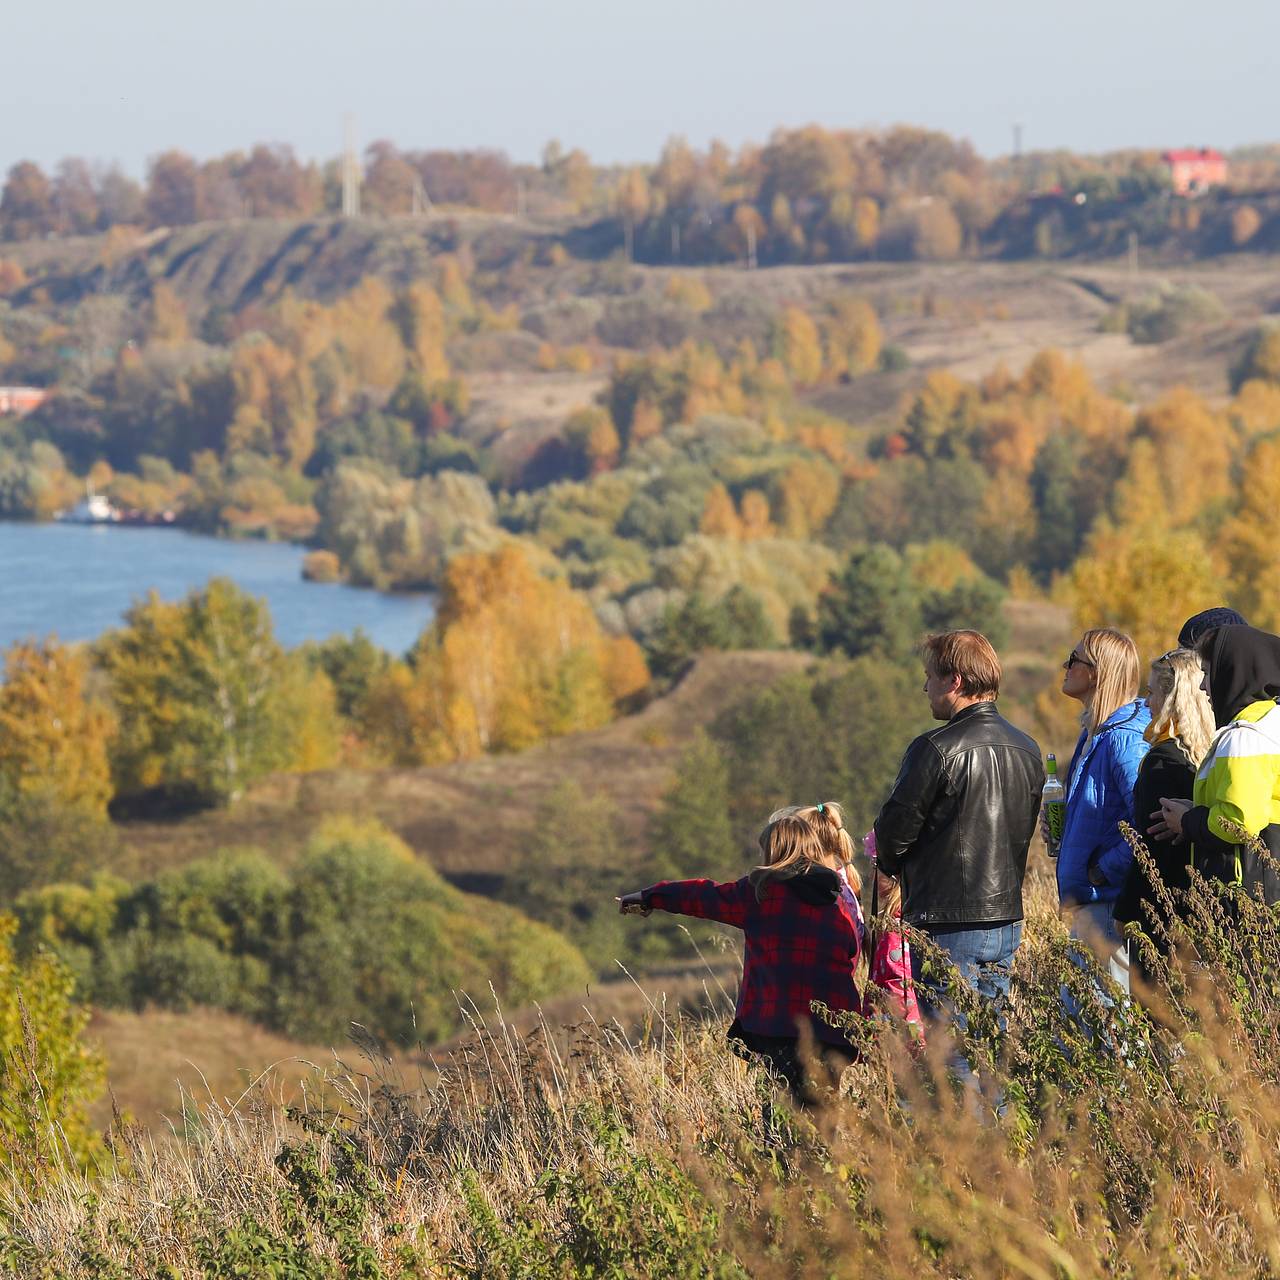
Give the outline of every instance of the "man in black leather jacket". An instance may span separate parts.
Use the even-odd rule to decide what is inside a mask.
[[[902,879],[902,918],[930,936],[981,994],[1001,1005],[1008,993],[1013,955],[1022,939],[1022,888],[1029,846],[1037,824],[1044,775],[1038,743],[1000,717],[996,705],[1002,668],[990,642],[976,631],[957,631],[930,637],[924,645],[926,683],[924,687],[934,718],[946,723],[916,738],[907,749],[895,785],[874,826],[879,870]],[[937,1013],[933,996],[941,991],[912,958],[927,1010]]]

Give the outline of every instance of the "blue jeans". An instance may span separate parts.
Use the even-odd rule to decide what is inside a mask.
[[[1001,1025],[1004,1025],[1003,1009],[1009,995],[1013,956],[1021,942],[1022,924],[1021,920],[991,927],[964,927],[926,930],[928,937],[944,951],[961,976],[975,988],[979,995],[997,1005],[1001,1012]],[[920,973],[917,951],[912,951],[913,977],[931,1009],[925,1011],[935,1018],[939,1016],[941,1006],[946,1003],[941,982]]]
[[[972,986],[981,997],[994,1005],[1001,1030],[1006,1027],[1005,1011],[1010,989],[1013,956],[1021,942],[1022,924],[1021,920],[989,927],[964,927],[927,930],[928,937],[943,950],[962,978]],[[967,1019],[946,996],[944,981],[921,973],[919,948],[912,948],[912,968],[922,1015],[933,1023],[949,1017],[962,1034],[967,1030]],[[967,1085],[977,1084],[972,1066],[964,1055],[958,1052],[951,1056],[951,1068]]]

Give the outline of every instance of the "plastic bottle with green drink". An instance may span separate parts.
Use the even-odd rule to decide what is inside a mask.
[[[1042,792],[1042,802],[1047,834],[1046,844],[1048,856],[1057,858],[1064,826],[1066,797],[1063,785],[1057,775],[1057,767],[1056,756],[1051,753],[1047,756],[1046,765],[1047,776]]]

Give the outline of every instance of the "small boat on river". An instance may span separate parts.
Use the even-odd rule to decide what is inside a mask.
[[[59,514],[58,519],[66,523],[85,524],[107,524],[119,522],[121,515],[106,496],[87,490],[84,498],[72,508]]]

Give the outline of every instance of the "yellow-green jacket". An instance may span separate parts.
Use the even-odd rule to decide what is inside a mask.
[[[1259,837],[1274,854],[1280,854],[1280,705],[1273,701],[1258,701],[1247,706],[1216,735],[1195,779],[1192,810],[1185,816],[1184,831],[1192,841],[1192,865],[1202,873],[1241,883],[1250,892],[1261,883],[1267,902],[1280,901],[1280,874],[1252,851],[1236,843],[1235,837],[1225,824],[1232,823]]]

